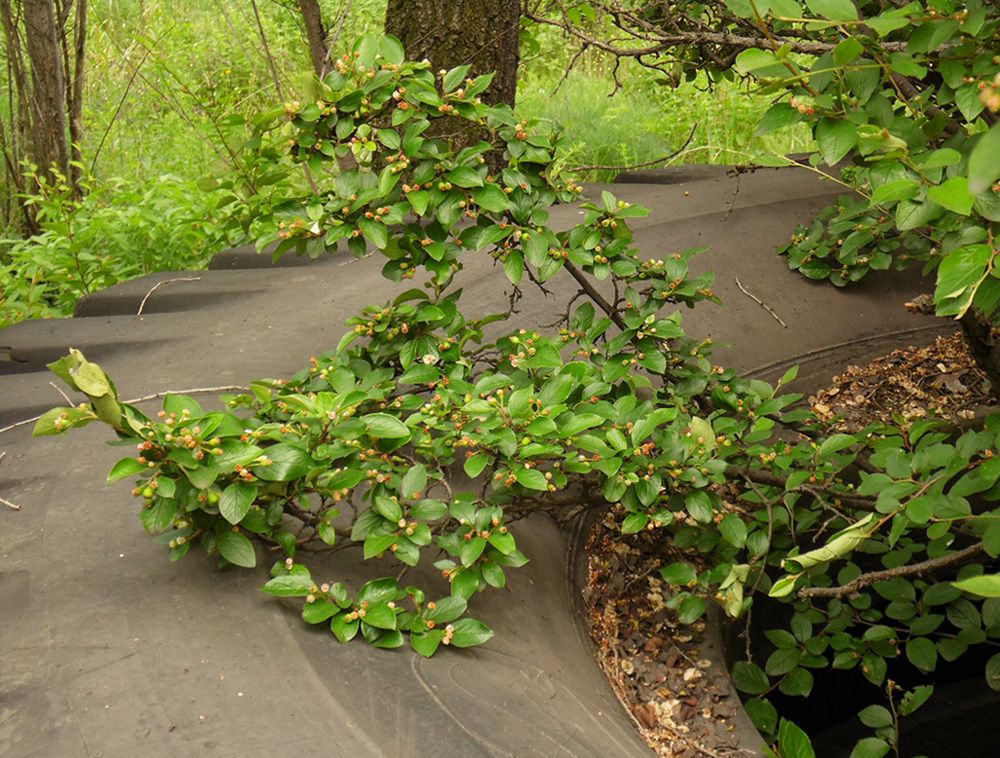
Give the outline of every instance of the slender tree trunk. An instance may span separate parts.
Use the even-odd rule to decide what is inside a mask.
[[[322,79],[329,70],[329,60],[327,44],[327,32],[324,26],[318,0],[299,0],[299,9],[305,28],[313,68],[316,75]]]
[[[65,99],[66,91],[64,66],[53,0],[23,0],[26,48],[31,68],[31,92],[29,100],[29,117],[31,128],[32,158],[42,172],[48,172],[53,166],[64,176],[68,176],[68,159]]]
[[[23,55],[23,41],[21,36],[19,15],[12,6],[10,0],[0,0],[0,23],[3,27],[8,88],[6,107],[10,116],[9,129],[2,130],[4,161],[8,188],[13,190],[12,195],[23,195],[26,189],[21,163],[24,156],[24,146],[30,144],[30,131],[28,118],[30,85]],[[23,229],[29,234],[37,233],[39,229],[29,208],[19,201],[18,205],[23,222]],[[4,224],[17,229],[19,224],[13,211],[7,211],[3,217]]]
[[[496,72],[492,85],[483,96],[484,101],[492,104],[505,103],[513,107],[515,101],[519,56],[520,6],[518,0],[453,0],[447,3],[436,0],[388,0],[384,31],[400,39],[409,58],[414,60],[429,59],[435,70],[446,69],[468,64],[472,75]]]
[[[88,0],[77,0],[76,15],[74,25],[73,42],[74,60],[68,96],[69,110],[69,123],[70,147],[73,161],[70,168],[71,183],[79,196],[83,161],[82,149],[83,133],[83,94],[85,79],[85,49],[87,25]]]

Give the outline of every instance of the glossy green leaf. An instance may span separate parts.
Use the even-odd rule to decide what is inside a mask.
[[[806,6],[815,14],[823,18],[835,21],[854,21],[858,20],[858,12],[854,3],[849,0],[806,0]]]
[[[1000,178],[1000,124],[994,124],[978,141],[969,159],[969,179],[968,190],[971,194],[975,195],[985,191]]]
[[[851,149],[857,144],[857,127],[848,121],[823,117],[816,128],[816,140],[824,159],[828,165],[834,165],[846,156]],[[848,4],[853,8],[853,4],[848,0]]]
[[[234,565],[249,568],[253,568],[256,564],[256,557],[253,545],[247,537],[236,531],[227,530],[220,533],[215,540],[221,556]]]
[[[363,420],[369,435],[376,438],[397,439],[408,439],[410,436],[410,431],[404,424],[395,417],[380,413],[372,413],[364,416]]]
[[[238,524],[246,515],[257,496],[257,485],[245,482],[234,482],[226,487],[221,494],[218,504],[220,513],[230,524]]]

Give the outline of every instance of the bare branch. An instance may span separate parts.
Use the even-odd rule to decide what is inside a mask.
[[[821,597],[840,598],[854,594],[864,587],[868,586],[877,582],[899,577],[928,573],[956,564],[983,551],[984,544],[980,542],[962,550],[939,558],[931,559],[918,563],[905,565],[890,569],[863,574],[848,584],[836,587],[806,587],[798,591],[798,596],[802,598],[811,597]]]

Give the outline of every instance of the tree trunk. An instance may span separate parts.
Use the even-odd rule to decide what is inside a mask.
[[[312,65],[316,75],[321,79],[328,73],[330,64],[327,43],[327,33],[322,20],[321,10],[319,6],[318,0],[299,0],[300,13],[305,27]]]
[[[434,70],[448,69],[467,64],[471,66],[470,75],[496,72],[491,87],[483,94],[483,101],[492,104],[505,103],[513,107],[516,94],[519,57],[520,3],[516,0],[454,0],[450,2],[435,0],[388,0],[384,31],[399,38],[410,60],[430,59]]]
[[[434,71],[447,70],[463,65],[470,65],[470,76],[495,72],[491,85],[480,97],[490,105],[504,104],[514,107],[516,93],[519,55],[520,4],[518,0],[456,0],[449,2],[434,0],[388,0],[384,32],[399,38],[410,60],[429,60]],[[488,130],[451,117],[438,120],[428,131],[429,136],[452,135],[457,149],[483,141],[496,145],[495,138]],[[486,160],[492,172],[497,173],[505,166],[502,151],[498,148],[487,153]]]
[[[77,0],[77,11],[74,25],[73,42],[74,60],[67,100],[69,107],[69,130],[73,162],[70,168],[72,185],[79,196],[82,174],[82,161],[83,119],[82,114],[85,66],[85,44],[86,40],[88,0]]]
[[[69,175],[65,101],[66,95],[66,80],[53,0],[23,0],[26,47],[31,69],[31,91],[29,100],[32,159],[42,172],[49,172],[53,166],[65,177]]]

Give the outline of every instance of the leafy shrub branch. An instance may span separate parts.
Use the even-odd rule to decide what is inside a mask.
[[[549,227],[547,207],[576,197],[577,188],[550,169],[560,137],[477,100],[489,77],[468,78],[463,67],[435,75],[426,63],[407,63],[396,39],[365,37],[325,80],[322,97],[258,119],[250,147],[278,173],[304,163],[317,190],[270,206],[251,221],[270,228],[279,250],[319,255],[343,241],[356,256],[374,247],[385,257],[383,275],[397,281],[419,278],[424,283],[351,318],[341,343],[290,379],[255,381],[244,394],[223,396],[227,410],[205,412],[191,397],[169,396],[154,419],[119,399],[111,379],[76,350],[51,368],[89,402],[51,411],[38,422],[35,434],[56,434],[99,419],[138,452],[114,465],[109,481],[135,477],[142,523],[179,560],[196,544],[228,566],[256,566],[259,544],[277,555],[265,593],[304,598],[302,616],[309,623],[326,623],[342,642],[358,636],[380,648],[410,644],[419,654],[485,642],[493,632],[465,613],[479,591],[506,585],[507,571],[526,562],[509,525],[533,511],[561,512],[566,503],[620,505],[623,531],[669,529],[676,556],[660,573],[677,590],[668,603],[684,623],[696,622],[715,601],[734,619],[745,618],[767,596],[788,605],[788,626],[766,630],[774,649],[766,661],[740,660],[732,671],[758,727],[792,745],[797,734],[765,698],[770,691],[809,695],[815,668],[857,668],[876,686],[886,685],[888,661],[904,657],[922,672],[1000,638],[1000,602],[954,581],[978,578],[1000,553],[1000,459],[994,453],[1000,417],[990,417],[982,429],[953,433],[931,419],[868,428],[857,434],[830,434],[788,395],[710,362],[710,342],[686,335],[678,307],[714,299],[711,274],[689,275],[690,250],[651,261],[633,247],[628,220],[646,213],[603,192],[570,230]],[[501,267],[514,292],[566,275],[580,287],[553,330],[515,329],[490,342],[489,325],[513,314],[468,318],[453,279],[469,256],[489,256]],[[309,552],[349,547],[385,564],[387,576],[357,589],[315,581],[306,564]],[[449,139],[424,137],[431,121],[447,115],[487,128],[493,140],[459,148]],[[444,589],[400,585],[402,571],[432,554]],[[880,756],[896,744],[896,721],[878,711],[871,720]],[[929,692],[888,693],[911,711]],[[507,167],[491,175],[484,155],[502,148]],[[987,666],[991,685],[1000,686],[999,654]],[[459,489],[459,468],[471,483]]]

